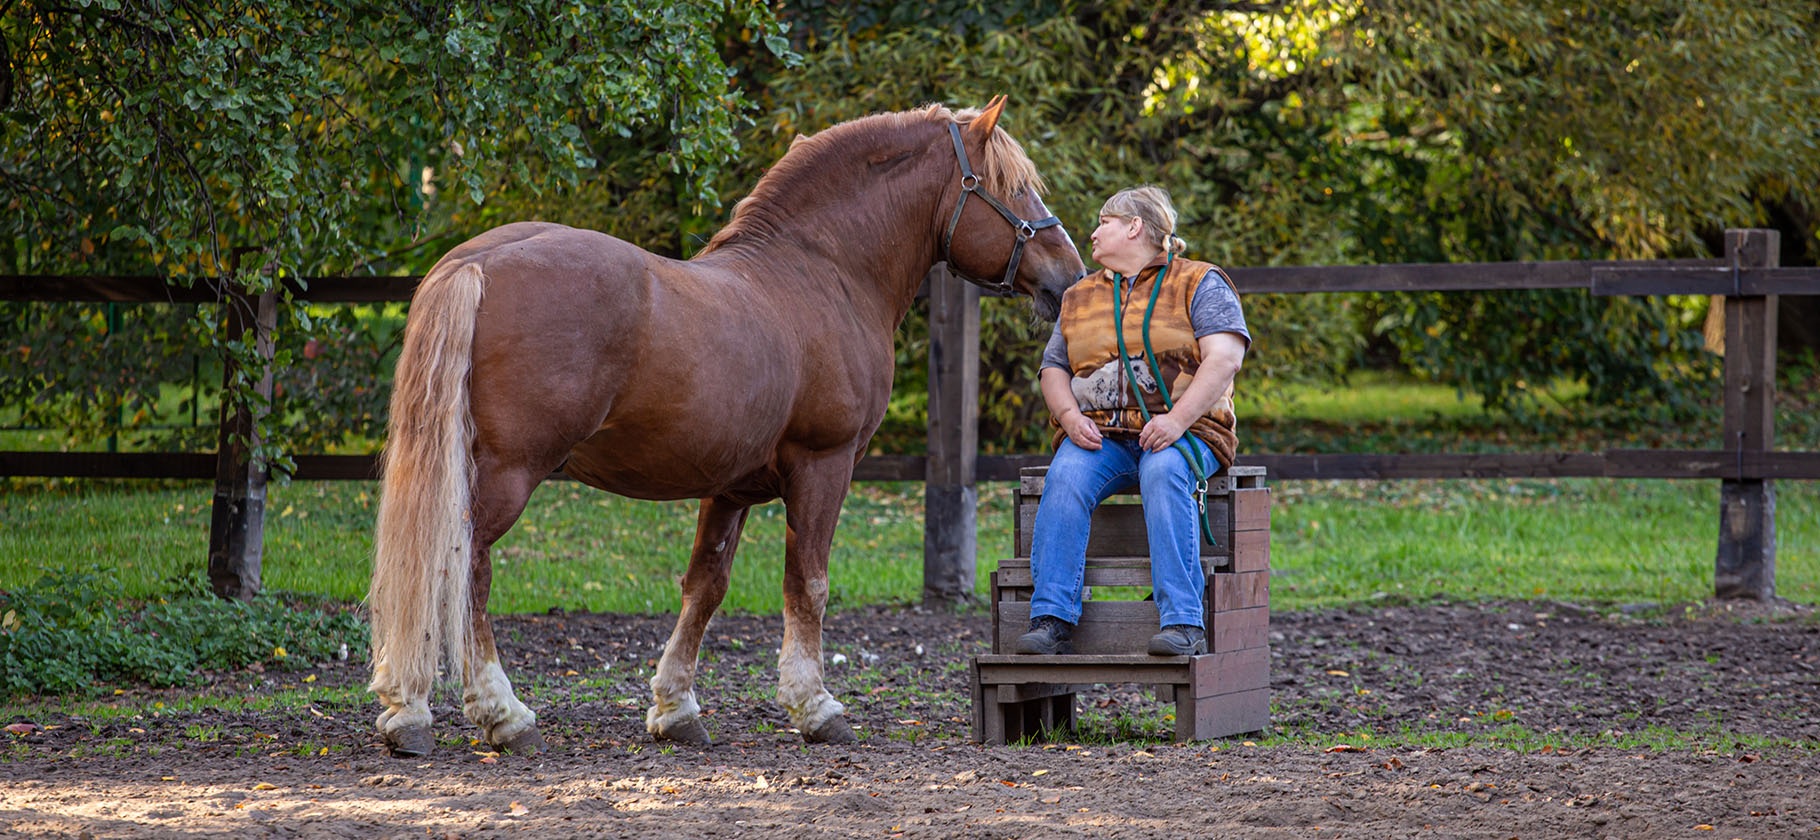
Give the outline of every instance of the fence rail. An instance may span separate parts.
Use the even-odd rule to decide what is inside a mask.
[[[1342,480],[1590,477],[1594,478],[1820,480],[1820,452],[1742,452],[1735,450],[1644,450],[1616,449],[1592,452],[1527,453],[1424,453],[1240,454],[1236,465],[1266,467],[1273,478],[1295,480]],[[0,476],[40,477],[205,479],[216,477],[217,456],[212,453],[164,452],[121,453],[99,452],[0,452]],[[378,455],[295,455],[295,480],[377,480]],[[881,455],[862,458],[853,476],[857,482],[922,482],[930,479],[928,455]],[[973,474],[977,482],[1016,482],[1023,467],[1048,465],[1047,454],[977,455]],[[549,478],[563,481],[569,477],[558,471]]]
[[[1534,478],[1582,477],[1720,480],[1722,488],[1715,589],[1719,596],[1768,598],[1774,595],[1774,479],[1820,480],[1820,453],[1772,450],[1776,304],[1780,294],[1820,295],[1820,268],[1781,268],[1777,261],[1779,238],[1774,230],[1729,230],[1725,258],[1702,260],[1469,263],[1232,268],[1229,272],[1244,295],[1361,292],[1496,292],[1520,290],[1583,290],[1595,295],[1710,295],[1724,297],[1726,339],[1723,440],[1735,446],[1718,450],[1609,450],[1594,452],[1320,454],[1246,454],[1239,464],[1264,466],[1281,479]],[[975,562],[976,482],[1016,480],[1019,468],[1048,462],[1046,455],[978,455],[977,448],[978,291],[937,271],[926,286],[930,310],[930,405],[928,454],[863,458],[855,472],[856,481],[924,481],[926,490],[925,596],[946,598],[970,590]],[[258,522],[263,503],[262,477],[223,453],[78,453],[0,452],[0,476],[40,476],[217,479],[217,519],[211,539],[211,567],[250,563],[257,586]],[[206,283],[186,287],[152,276],[13,276],[0,276],[0,301],[220,304],[224,292]],[[322,277],[286,283],[295,299],[324,303],[408,302],[419,277]],[[378,474],[374,455],[296,455],[297,479],[370,480]],[[239,559],[221,559],[223,534],[250,535]],[[222,423],[245,422],[226,413]]]

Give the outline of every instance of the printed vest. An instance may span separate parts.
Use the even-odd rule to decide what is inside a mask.
[[[1110,270],[1102,269],[1078,281],[1064,296],[1059,321],[1073,376],[1071,388],[1084,414],[1107,435],[1136,437],[1145,422],[1136,401],[1141,399],[1154,417],[1168,411],[1144,353],[1144,317],[1154,283],[1162,284],[1150,323],[1150,342],[1172,401],[1182,396],[1200,365],[1201,357],[1189,315],[1191,299],[1200,281],[1210,268],[1231,286],[1231,279],[1210,263],[1176,258],[1163,278],[1161,265],[1144,268],[1122,305],[1125,351],[1130,354],[1134,383],[1119,360],[1118,336],[1113,328],[1115,295],[1120,294]],[[1230,466],[1236,449],[1236,421],[1230,384],[1206,415],[1196,419],[1187,431],[1208,444],[1223,468]],[[1058,446],[1065,435],[1052,417],[1055,430],[1051,446]]]

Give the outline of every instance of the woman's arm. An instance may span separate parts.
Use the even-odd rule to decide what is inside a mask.
[[[1174,444],[1194,421],[1208,412],[1231,384],[1240,368],[1247,348],[1246,340],[1234,332],[1215,332],[1197,339],[1202,360],[1199,369],[1170,412],[1152,417],[1140,433],[1138,443],[1147,451],[1156,452]],[[1047,398],[1048,390],[1045,380],[1045,394]]]
[[[1066,434],[1077,446],[1087,450],[1097,450],[1101,448],[1102,436],[1098,428],[1081,410],[1071,388],[1072,376],[1070,372],[1057,367],[1043,367],[1039,373],[1039,383],[1048,408]]]

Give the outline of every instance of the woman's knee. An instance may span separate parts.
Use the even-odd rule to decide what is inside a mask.
[[[1043,505],[1056,504],[1091,507],[1096,504],[1105,479],[1096,461],[1097,454],[1076,447],[1067,441],[1056,453],[1045,476],[1044,490],[1041,502]]]
[[[1153,488],[1192,487],[1196,481],[1194,471],[1180,451],[1172,447],[1159,452],[1150,453],[1143,459],[1139,466],[1140,491],[1147,493]]]

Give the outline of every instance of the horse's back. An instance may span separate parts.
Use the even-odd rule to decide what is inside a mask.
[[[471,400],[481,458],[528,465],[528,473],[539,473],[568,459],[567,471],[589,483],[629,495],[662,498],[711,495],[766,467],[793,411],[801,384],[801,336],[786,327],[787,317],[744,277],[725,268],[662,258],[606,234],[554,224],[518,223],[489,230],[449,252],[443,263],[472,262],[482,269],[486,284],[475,329]]]

